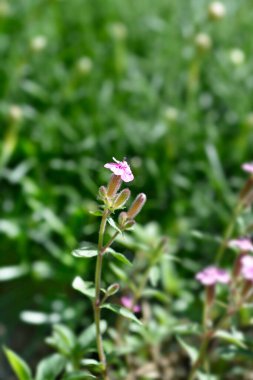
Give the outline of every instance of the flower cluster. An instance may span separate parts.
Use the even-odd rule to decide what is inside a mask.
[[[141,306],[139,305],[135,305],[134,302],[133,298],[129,296],[122,296],[120,300],[122,305],[128,309],[134,312],[135,313],[139,313],[141,310]]]
[[[241,257],[241,274],[244,279],[249,281],[253,282],[253,257],[249,255],[248,255]]]
[[[228,245],[230,248],[234,248],[244,252],[253,252],[253,245],[250,239],[246,238],[240,238],[238,239],[230,240],[228,244]]]
[[[112,212],[116,210],[123,209],[131,194],[130,190],[126,188],[119,192],[122,182],[131,182],[134,178],[131,169],[126,160],[119,161],[114,158],[113,159],[115,162],[105,164],[104,167],[114,172],[111,178],[107,187],[101,186],[99,190],[99,198],[103,201],[106,208]],[[144,193],[140,193],[135,199],[130,207],[126,212],[124,211],[119,214],[118,221],[119,227],[121,231],[131,228],[135,223],[135,218],[140,212],[142,208],[146,201],[146,196]]]
[[[216,284],[216,283],[220,283],[227,284],[230,280],[230,275],[224,270],[214,266],[210,266],[201,271],[202,272],[197,273],[196,278],[199,282],[206,286],[212,286]]]
[[[244,163],[242,166],[242,168],[243,170],[252,174],[253,172],[253,163]]]

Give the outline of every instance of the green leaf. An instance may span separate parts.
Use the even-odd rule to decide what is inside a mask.
[[[105,368],[104,364],[94,359],[83,359],[81,362],[83,366],[88,368],[89,369],[93,372],[97,373],[101,373]]]
[[[98,255],[98,251],[93,249],[90,248],[92,247],[88,247],[84,246],[86,247],[82,247],[73,251],[72,254],[74,257],[83,258],[87,258],[94,257]]]
[[[149,278],[150,282],[153,287],[157,287],[158,285],[158,283],[161,277],[159,268],[157,266],[153,266],[150,270],[149,274]]]
[[[190,358],[192,363],[194,363],[198,357],[198,353],[197,349],[187,343],[179,337],[177,336],[176,338],[179,343],[181,346],[186,352]]]
[[[106,252],[110,253],[111,255],[119,261],[123,263],[131,266],[132,264],[123,254],[116,252],[111,248],[108,248]]]
[[[95,324],[93,324],[87,328],[82,332],[78,338],[78,342],[80,345],[82,349],[88,348],[96,339],[96,329]],[[107,327],[107,325],[106,321],[102,320],[100,322],[100,330],[102,334],[104,333]]]
[[[108,220],[107,218],[108,222],[111,226],[111,227],[120,233],[122,233],[122,232],[115,222],[112,218],[108,218]]]
[[[32,380],[32,376],[31,371],[29,367],[25,361],[21,358],[13,351],[6,347],[4,347],[4,351],[7,358],[12,368],[16,375],[19,380]]]
[[[61,353],[67,356],[70,356],[77,344],[77,339],[73,333],[67,326],[59,324],[55,324],[53,328],[53,336],[50,337],[46,339],[47,343],[55,348]]]
[[[172,328],[173,333],[183,335],[198,335],[201,333],[201,329],[199,325],[195,323],[190,323],[186,324],[181,324],[183,325],[177,324]]]
[[[222,339],[239,347],[243,348],[247,348],[246,344],[245,344],[243,335],[240,332],[236,331],[230,332],[223,330],[218,330],[217,332],[216,330],[215,337]]]
[[[163,292],[159,290],[150,288],[146,288],[142,293],[142,296],[145,297],[151,297],[155,298],[160,301],[165,303],[169,303],[170,301],[169,296]]]
[[[74,347],[76,343],[76,338],[74,334],[67,326],[61,324],[57,324],[52,328],[54,328],[54,332],[61,338],[63,344],[70,349]]]
[[[197,374],[197,379],[200,380],[217,380],[219,379],[215,376],[208,373],[208,374],[198,371],[197,370],[196,376]]]
[[[128,278],[126,273],[120,268],[112,263],[110,263],[110,267],[116,276],[120,279],[124,281],[128,281]]]
[[[251,350],[247,350],[239,348],[234,345],[230,345],[225,347],[220,347],[218,351],[217,350],[218,357],[228,361],[237,360],[246,360],[244,361],[252,360],[252,355],[253,355]]]
[[[29,267],[25,265],[19,265],[15,266],[10,266],[2,267],[0,270],[0,282],[6,281],[13,280],[26,275],[28,272],[29,274]]]
[[[134,321],[135,322],[141,325],[142,325],[141,321],[129,310],[121,306],[113,304],[105,304],[101,306],[101,308],[105,308],[110,310],[117,314],[124,316],[124,317]]]
[[[65,375],[62,380],[83,380],[96,379],[96,376],[93,376],[90,372],[86,371],[76,371],[69,374]]]
[[[89,211],[89,215],[90,213],[91,215],[99,217],[103,215],[103,211],[97,210],[95,211]]]
[[[91,282],[85,282],[81,277],[77,276],[74,280],[72,284],[72,287],[76,290],[80,291],[83,294],[91,298],[95,298],[95,288],[91,286],[95,285]]]
[[[54,354],[42,360],[39,364],[37,368],[37,370],[35,380],[55,380],[55,379],[63,370],[66,364],[66,360],[62,355],[58,354]]]

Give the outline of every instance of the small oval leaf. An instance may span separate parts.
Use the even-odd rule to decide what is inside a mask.
[[[90,247],[83,247],[78,249],[77,249],[72,252],[72,254],[74,257],[83,258],[87,258],[94,257],[98,255],[98,251],[93,249],[90,249]]]
[[[74,280],[72,284],[72,287],[76,290],[80,291],[83,294],[91,298],[95,298],[95,289],[92,282],[85,282],[81,277],[77,276]]]
[[[141,325],[142,325],[142,322],[129,310],[124,307],[118,305],[112,304],[105,304],[101,306],[101,308],[105,308],[110,310],[117,314],[124,316],[124,317],[134,321],[135,322]]]
[[[123,263],[131,266],[132,264],[124,255],[118,252],[115,252],[113,249],[109,248],[106,252],[110,253],[114,258],[121,262],[123,262]]]

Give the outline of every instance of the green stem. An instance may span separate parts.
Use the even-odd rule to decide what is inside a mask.
[[[118,231],[116,232],[115,233],[109,241],[102,249],[102,250],[103,255],[106,251],[108,247],[109,248],[116,238],[118,236],[119,232]]]
[[[202,364],[205,357],[206,352],[212,335],[207,334],[204,338],[202,343],[200,349],[198,356],[192,367],[188,380],[194,380],[196,375],[196,373],[199,368]]]
[[[106,209],[103,214],[101,222],[99,231],[98,248],[98,253],[96,265],[95,280],[95,293],[94,312],[94,316],[96,328],[96,341],[97,345],[98,355],[100,362],[104,364],[105,369],[103,373],[103,379],[108,380],[107,373],[106,357],[104,352],[103,345],[102,336],[100,328],[100,319],[101,315],[100,302],[101,276],[102,271],[103,253],[103,242],[105,229],[108,216],[110,212]]]
[[[244,298],[238,306],[237,304],[237,307],[227,311],[227,312],[220,320],[215,327],[215,328],[206,333],[202,342],[198,356],[192,367],[188,380],[194,380],[196,375],[197,370],[200,368],[203,363],[205,359],[207,348],[208,350],[209,343],[214,336],[217,331],[224,325],[227,320],[231,318],[241,306],[243,304]]]
[[[237,219],[241,211],[242,207],[242,203],[240,202],[238,202],[234,210],[232,218],[230,222],[225,231],[224,236],[222,240],[221,244],[218,250],[215,261],[217,265],[222,260],[227,244],[227,243],[229,239],[232,235],[235,225]]]

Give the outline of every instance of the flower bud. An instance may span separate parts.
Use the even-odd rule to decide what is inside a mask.
[[[84,57],[86,56],[79,58],[76,65],[78,72],[83,75],[88,75],[91,71],[93,67],[93,63],[91,59],[88,57]]]
[[[13,122],[20,122],[22,120],[23,116],[23,111],[21,107],[17,105],[12,105],[11,107],[10,105],[9,112],[9,116]]]
[[[131,220],[127,221],[124,225],[124,229],[129,229],[133,227],[136,223],[135,220]]]
[[[105,186],[101,186],[99,189],[99,193],[98,191],[99,197],[100,199],[104,199],[107,195],[107,190]]]
[[[119,214],[118,221],[120,226],[123,226],[127,220],[128,219],[127,212],[122,212]]]
[[[125,40],[127,36],[127,29],[125,25],[123,23],[119,22],[116,22],[110,25],[110,33],[112,37],[116,40],[122,41],[120,40]]]
[[[123,190],[122,190],[116,198],[114,202],[114,208],[117,209],[123,207],[126,202],[127,202],[129,198],[131,193],[129,189],[127,188]]]
[[[179,112],[176,108],[172,107],[167,107],[164,112],[164,116],[166,120],[170,122],[174,122],[178,119],[179,113]]]
[[[116,194],[120,187],[122,182],[121,178],[122,177],[117,175],[113,174],[108,185],[107,192],[108,197],[112,197]]]
[[[210,19],[214,20],[214,21],[222,19],[225,15],[226,13],[226,9],[223,3],[218,1],[215,1],[209,5],[208,12]]]
[[[146,201],[146,196],[144,193],[140,193],[136,198],[132,204],[130,208],[127,213],[128,219],[134,219],[137,214],[139,214]]]
[[[230,61],[236,66],[240,66],[244,63],[245,59],[245,53],[241,50],[237,48],[235,48],[231,50],[229,54]]]
[[[31,48],[34,52],[38,52],[44,50],[47,45],[47,39],[46,37],[42,35],[34,36],[30,43]]]
[[[9,3],[6,1],[4,0],[0,2],[0,17],[6,17],[10,15],[11,13],[11,9]]]
[[[117,293],[120,288],[120,285],[117,283],[115,283],[111,285],[107,288],[106,292],[106,296],[108,297],[116,293]]]
[[[253,200],[253,177],[250,177],[243,188],[240,193],[239,198],[243,205],[247,207],[248,206],[252,204]]]
[[[248,297],[250,294],[251,289],[252,291],[252,281],[248,280],[246,280],[243,287],[242,291],[242,295],[241,293],[243,299]]]
[[[239,256],[236,258],[233,269],[232,277],[233,279],[237,279],[237,277],[241,274],[242,264],[242,258],[248,254],[245,252],[241,252]]]
[[[212,44],[212,41],[209,35],[204,33],[200,33],[196,35],[195,39],[195,43],[199,51],[203,52],[207,51],[211,48]]]

